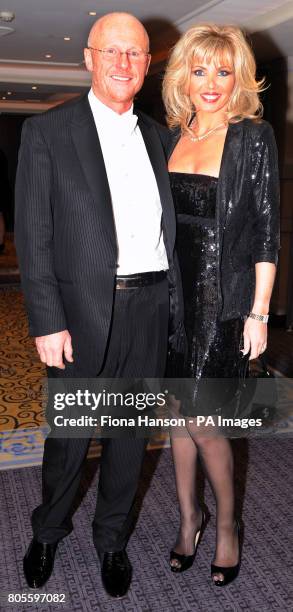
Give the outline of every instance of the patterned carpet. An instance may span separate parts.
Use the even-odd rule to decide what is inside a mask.
[[[32,338],[28,336],[28,326],[21,291],[8,288],[1,290],[0,296],[1,300],[0,321],[1,334],[0,367],[1,382],[0,387],[1,396],[0,405],[0,425],[1,431],[16,429],[20,427],[27,428],[39,426],[45,424],[42,402],[42,389],[45,370],[39,360]]]
[[[15,607],[7,604],[7,593],[33,593],[26,586],[22,572],[22,556],[30,537],[30,511],[40,500],[41,478],[40,468],[36,467],[0,473],[2,497],[1,516],[1,540],[2,572],[0,584],[2,594],[1,611],[6,612],[14,608],[19,612],[49,612],[53,611],[102,612],[193,612],[284,612],[292,610],[292,557],[289,549],[292,538],[293,439],[278,439],[262,440],[256,439],[251,441],[239,440],[234,442],[236,461],[236,482],[238,505],[238,514],[242,515],[245,525],[245,534],[241,572],[236,582],[223,589],[218,589],[212,585],[209,576],[209,566],[214,550],[215,505],[209,487],[200,479],[200,496],[204,495],[205,501],[212,516],[199,548],[197,558],[192,568],[182,575],[174,576],[168,569],[168,548],[173,544],[179,520],[170,450],[154,451],[147,454],[138,502],[142,506],[137,525],[129,543],[128,552],[134,566],[132,587],[127,596],[119,601],[111,600],[102,589],[97,558],[91,539],[91,519],[94,509],[96,485],[96,461],[89,461],[86,468],[81,495],[83,499],[74,517],[75,529],[70,536],[59,545],[53,576],[42,593],[65,593],[66,604],[19,604]]]

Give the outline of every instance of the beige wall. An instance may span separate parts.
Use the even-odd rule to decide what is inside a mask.
[[[272,123],[274,128],[278,146],[280,167],[281,213],[281,250],[279,256],[279,264],[276,282],[271,305],[271,311],[276,314],[285,314],[287,310],[287,303],[289,283],[293,283],[293,263],[290,259],[290,248],[292,257],[293,225],[293,57],[273,62],[267,68],[267,79],[271,86],[267,96],[268,106],[268,118]]]

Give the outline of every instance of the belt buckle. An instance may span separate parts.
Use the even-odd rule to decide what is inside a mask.
[[[125,281],[121,279],[120,280],[116,282],[116,289],[124,289],[125,287]]]

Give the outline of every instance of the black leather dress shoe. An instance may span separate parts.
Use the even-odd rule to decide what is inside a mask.
[[[103,584],[106,591],[110,596],[118,598],[127,594],[131,581],[132,569],[126,550],[121,551],[107,552],[100,556],[102,565],[101,574]]]
[[[54,565],[54,558],[58,542],[51,544],[38,542],[35,538],[31,542],[23,561],[24,572],[27,583],[30,588],[40,588],[47,582],[52,572]]]

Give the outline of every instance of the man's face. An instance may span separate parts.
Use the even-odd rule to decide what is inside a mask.
[[[143,55],[148,53],[148,40],[144,30],[140,23],[135,20],[120,19],[116,17],[106,22],[104,26],[97,28],[90,40],[91,49],[84,49],[86,68],[92,72],[92,87],[95,94],[102,102],[118,113],[122,113],[129,109],[136,94],[141,88],[150,63],[150,55]],[[127,56],[126,51],[140,51],[144,53],[138,61],[133,61]],[[114,58],[108,58],[105,53],[94,49],[116,49],[118,52]]]

